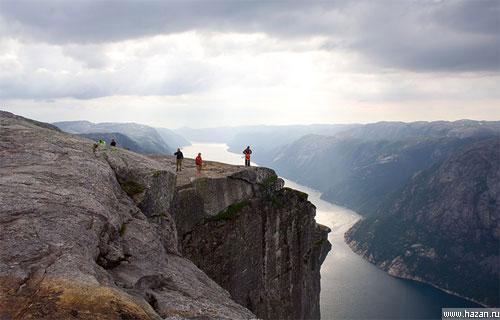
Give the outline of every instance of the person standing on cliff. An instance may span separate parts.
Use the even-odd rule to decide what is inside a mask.
[[[176,153],[175,151],[174,155],[176,156],[176,172],[182,171],[182,166],[183,154],[180,149],[181,148],[178,148]]]
[[[252,153],[252,149],[251,151],[250,146],[246,146],[248,147],[243,151],[243,153],[245,156],[245,166],[250,166],[250,158]]]
[[[196,157],[195,162],[197,170],[197,175],[201,174],[201,173],[203,162],[201,155],[201,153],[198,153],[198,156]]]

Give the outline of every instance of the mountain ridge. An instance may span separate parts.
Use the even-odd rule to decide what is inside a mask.
[[[499,261],[500,219],[498,203],[500,203],[500,140],[495,137],[489,137],[470,145],[464,146],[450,157],[415,175],[403,189],[382,207],[378,209],[379,213],[359,221],[345,235],[346,241],[353,250],[392,275],[424,282],[487,306],[500,306],[499,288],[498,281],[500,268]]]
[[[125,135],[129,139],[133,140],[136,144],[131,150],[144,154],[171,154],[179,147],[190,145],[188,141],[181,136],[170,130],[165,128],[156,128],[145,125],[132,122],[124,123],[107,122],[95,123],[84,120],[82,121],[71,121],[55,122],[54,125],[66,132],[76,134],[92,135],[94,136],[99,133],[109,134],[118,133]]]

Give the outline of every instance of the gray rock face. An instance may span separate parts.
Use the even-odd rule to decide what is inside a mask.
[[[177,224],[179,234],[184,234],[190,231],[194,225],[207,218],[216,215],[231,205],[242,200],[254,197],[262,196],[262,190],[261,182],[267,179],[273,180],[269,187],[273,187],[274,185],[283,186],[283,179],[278,179],[273,170],[265,168],[257,168],[239,171],[225,177],[215,178],[200,178],[187,185],[180,186],[173,203],[174,208],[172,214]]]
[[[168,210],[175,186],[175,175],[154,160],[118,149],[93,151],[93,143],[5,113],[0,113],[0,317],[4,319],[157,319],[169,317],[220,319],[246,319],[255,317],[251,312],[231,300],[230,295],[190,261],[176,254],[176,233]],[[133,182],[127,189],[123,182]]]
[[[353,249],[394,276],[412,279],[432,284],[447,291],[463,296],[489,306],[500,306],[499,292],[500,268],[499,256],[500,248],[500,147],[500,137],[483,139],[458,151],[444,161],[414,176],[405,188],[393,196],[392,201],[388,202],[375,217],[369,217],[357,223],[346,234],[346,240]]]
[[[250,319],[256,317],[246,306],[266,318],[319,318],[319,267],[330,247],[326,238],[327,228],[319,226],[314,222],[314,207],[305,200],[306,195],[282,188],[283,182],[269,169],[240,167],[208,162],[201,177],[195,176],[194,165],[186,159],[186,170],[177,177],[172,171],[175,165],[173,157],[154,158],[142,156],[119,148],[101,149],[88,140],[63,133],[51,126],[29,120],[0,111],[0,319]],[[204,244],[202,238],[211,239],[225,245]],[[221,268],[228,276],[218,277],[217,268]],[[224,260],[212,259],[209,249]],[[261,267],[248,272],[255,262]],[[231,259],[238,252],[239,258]]]
[[[227,177],[198,179],[188,184],[179,185],[172,210],[179,234],[179,240],[183,255],[192,261],[218,283],[230,292],[234,300],[254,312],[260,319],[319,319],[320,267],[331,246],[327,239],[329,228],[317,225],[314,219],[316,209],[307,199],[307,195],[300,192],[283,187],[283,180],[278,178],[272,170],[264,168],[254,168],[249,170],[245,169],[233,173],[226,171]],[[211,164],[207,170],[214,171],[217,165]]]
[[[284,189],[273,194],[274,200],[267,201],[256,198],[251,200],[237,212],[226,215],[221,214],[195,226],[192,231],[184,235],[182,242],[183,254],[231,293],[234,300],[250,309],[261,319],[319,319],[320,266],[330,249],[330,245],[327,239],[328,228],[316,224],[314,220],[315,207],[292,190]],[[243,246],[248,250],[242,251]]]

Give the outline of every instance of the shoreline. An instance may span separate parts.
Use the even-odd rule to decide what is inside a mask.
[[[481,302],[469,297],[463,296],[456,292],[446,289],[442,288],[437,285],[417,277],[413,277],[409,275],[408,276],[392,274],[378,264],[373,261],[367,257],[365,253],[360,250],[355,250],[357,249],[353,246],[357,243],[354,241],[347,241],[346,236],[347,230],[344,234],[344,241],[351,250],[354,253],[361,257],[366,261],[376,266],[376,267],[392,277],[400,279],[408,280],[423,284],[428,285],[441,291],[446,293],[477,304],[484,308],[495,308],[495,306],[490,306],[486,305],[482,302]]]

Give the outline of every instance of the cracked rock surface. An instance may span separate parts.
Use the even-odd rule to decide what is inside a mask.
[[[92,141],[62,132],[55,127],[0,111],[0,319],[255,319],[319,319],[320,266],[330,248],[327,238],[328,228],[316,224],[314,207],[303,193],[286,188],[273,170],[265,168],[248,168],[206,161],[201,175],[196,174],[193,160],[185,158],[183,171],[176,176],[174,157],[143,156],[123,149],[96,147]]]
[[[174,192],[176,176],[154,160],[120,149],[94,150],[92,141],[62,133],[49,125],[37,123],[5,112],[0,112],[0,319],[160,319],[165,318],[246,319],[255,317],[250,311],[234,302],[229,294],[192,263],[178,254],[175,225],[168,211]]]

